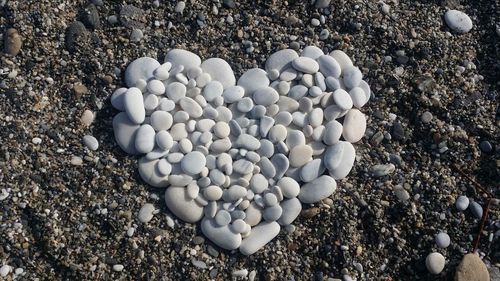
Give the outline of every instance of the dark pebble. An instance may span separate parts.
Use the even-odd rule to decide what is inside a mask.
[[[227,8],[231,8],[229,9],[235,8],[235,6],[236,6],[234,1],[232,0],[224,0],[223,2],[223,6]]]
[[[481,219],[483,214],[483,209],[481,205],[474,201],[471,201],[469,207],[472,213],[477,219]]]
[[[68,27],[66,31],[65,42],[67,50],[71,52],[75,52],[78,48],[81,45],[88,41],[89,37],[88,32],[83,23],[79,21],[75,21]]]
[[[100,29],[101,25],[101,24],[98,11],[95,5],[93,4],[89,4],[86,8],[82,10],[82,22],[90,29]]]
[[[488,141],[482,141],[479,145],[479,146],[481,150],[482,151],[486,153],[489,153],[493,151],[493,147],[491,143]]]
[[[392,129],[392,135],[395,140],[400,140],[404,141],[405,139],[405,132],[403,127],[400,122],[395,122]]]

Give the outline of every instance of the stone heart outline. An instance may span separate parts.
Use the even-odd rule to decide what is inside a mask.
[[[278,235],[282,226],[291,225],[302,210],[302,203],[315,203],[332,195],[336,189],[336,180],[346,177],[352,168],[355,160],[355,150],[352,144],[360,140],[366,129],[366,118],[358,109],[368,102],[371,92],[360,71],[343,51],[337,50],[325,55],[322,50],[314,46],[307,46],[300,54],[290,49],[279,50],[267,59],[265,69],[255,68],[246,71],[237,81],[229,63],[219,58],[210,58],[204,61],[194,53],[179,48],[167,52],[164,65],[152,58],[146,57],[139,58],[130,63],[125,72],[125,80],[129,88],[118,88],[111,97],[112,106],[121,111],[112,119],[116,142],[126,152],[133,155],[143,155],[139,160],[139,174],[144,181],[154,187],[165,188],[165,201],[168,208],[181,220],[191,223],[201,221],[201,229],[205,236],[220,247],[229,250],[239,249],[245,256],[255,253]]]

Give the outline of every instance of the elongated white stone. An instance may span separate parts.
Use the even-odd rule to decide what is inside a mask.
[[[280,225],[276,222],[263,222],[256,226],[252,228],[251,234],[242,241],[239,249],[242,254],[246,255],[250,255],[256,252],[268,243],[278,235],[280,230]]]

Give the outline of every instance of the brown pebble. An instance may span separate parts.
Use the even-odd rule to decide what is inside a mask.
[[[73,89],[76,97],[79,98],[85,94],[89,93],[88,92],[88,90],[86,86],[81,83],[76,83],[73,85]]]
[[[312,208],[306,209],[301,212],[301,215],[306,218],[311,218],[315,216],[320,213],[320,209],[318,207],[314,207]]]
[[[21,48],[22,44],[22,39],[20,35],[17,30],[13,28],[9,28],[5,33],[4,45],[4,49],[5,53],[15,56],[18,54]]]
[[[485,265],[482,261],[479,256],[475,254],[470,253],[465,255],[460,263],[457,268],[454,281],[489,281],[490,279],[489,273]]]

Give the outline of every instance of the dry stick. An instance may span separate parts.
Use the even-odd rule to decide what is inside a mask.
[[[475,187],[476,187],[484,193],[488,195],[488,197],[486,207],[482,217],[481,220],[480,228],[475,240],[474,245],[472,252],[476,251],[479,245],[480,238],[485,225],[490,206],[491,201],[494,196],[494,195],[485,189],[478,183],[466,174],[455,164],[456,165],[452,165],[452,167],[471,182],[473,183]]]

